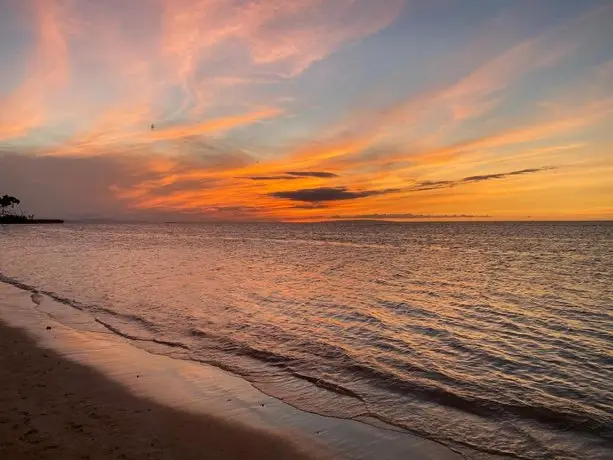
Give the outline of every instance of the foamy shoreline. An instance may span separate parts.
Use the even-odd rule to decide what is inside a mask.
[[[312,458],[397,459],[409,457],[413,459],[462,459],[460,455],[437,443],[411,434],[371,426],[357,421],[332,418],[301,411],[279,400],[266,395],[241,378],[212,366],[180,360],[142,350],[96,324],[89,315],[57,302],[45,295],[39,308],[30,299],[31,293],[4,283],[0,283],[0,320],[9,326],[25,330],[41,349],[53,350],[65,359],[92,368],[118,383],[134,397],[145,398],[155,404],[197,416],[205,416],[232,426],[235,441],[239,444],[253,436],[254,430],[266,446],[262,447],[263,458],[272,458],[269,444],[273,443],[284,452],[279,458]],[[233,458],[229,451],[222,458]]]

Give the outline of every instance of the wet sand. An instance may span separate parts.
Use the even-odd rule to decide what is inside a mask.
[[[136,347],[95,323],[89,315],[44,296],[33,303],[29,292],[0,283],[0,459],[17,459],[328,459],[333,458],[372,459],[462,459],[460,455],[437,443],[408,433],[369,425],[357,421],[331,418],[301,411],[262,393],[244,380],[214,367],[157,354]]]
[[[52,351],[40,349],[24,332],[2,325],[0,329],[0,438],[0,459],[201,459],[301,459],[325,458],[301,451],[298,445],[281,436],[254,429],[211,416],[191,414],[170,408],[133,395],[95,370],[67,360]]]

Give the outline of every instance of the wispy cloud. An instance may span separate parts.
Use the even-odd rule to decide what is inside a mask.
[[[195,111],[199,112],[206,101],[211,98],[211,92],[206,89],[207,84],[213,81],[235,81],[248,82],[261,78],[261,73],[283,78],[298,76],[316,62],[321,60],[343,47],[375,33],[390,24],[400,13],[404,5],[404,0],[385,0],[376,4],[366,0],[341,0],[334,2],[323,2],[319,0],[305,0],[281,2],[260,1],[164,0],[162,51],[172,69],[176,69],[176,78],[184,90],[190,105],[195,99]],[[213,63],[220,73],[219,53],[225,54],[227,63],[231,64],[225,75],[202,76],[202,69]]]
[[[537,173],[557,169],[554,167],[544,167],[540,168],[531,168],[503,173],[498,173],[470,176],[457,180],[422,181],[418,183],[413,187],[408,190],[412,191],[424,191],[451,188],[460,185],[495,180],[499,180],[524,175]]]
[[[182,125],[173,127],[158,129],[153,128],[148,137],[152,140],[167,140],[201,135],[215,133],[220,133],[238,126],[241,126],[277,116],[281,114],[282,110],[275,108],[265,108],[248,113],[226,117],[219,118],[192,125]]]

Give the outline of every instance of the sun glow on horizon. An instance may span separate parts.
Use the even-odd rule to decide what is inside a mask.
[[[488,2],[487,6],[465,1],[428,3],[406,0],[339,0],[331,3],[318,0],[183,0],[86,2],[81,0],[6,0],[0,4],[0,107],[0,176],[6,192],[24,197],[36,213],[108,217],[184,215],[185,219],[310,221],[369,219],[414,220],[487,219],[506,220],[613,219],[613,133],[607,128],[613,121],[613,4],[603,1]],[[462,10],[462,22],[451,20]]]

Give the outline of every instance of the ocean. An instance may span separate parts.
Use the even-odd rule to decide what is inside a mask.
[[[53,226],[0,226],[0,281],[43,292],[91,315],[92,319],[144,349],[178,358],[210,363],[240,375],[262,391],[308,411],[407,430],[450,446],[470,459],[512,458],[529,459],[613,459],[613,223],[402,223],[351,222],[310,224],[69,224]]]

